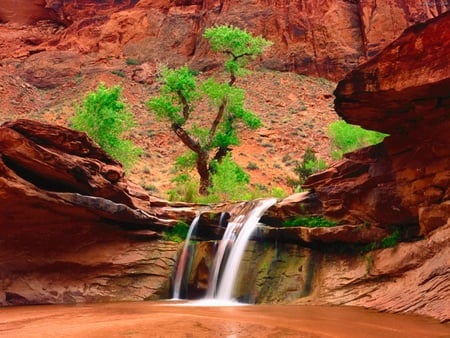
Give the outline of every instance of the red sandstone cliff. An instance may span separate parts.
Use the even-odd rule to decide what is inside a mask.
[[[312,293],[317,302],[359,305],[394,311],[412,311],[448,320],[449,277],[448,245],[450,154],[446,134],[449,127],[449,13],[434,20],[410,29],[376,58],[352,72],[338,87],[336,105],[339,113],[348,121],[391,133],[383,144],[351,154],[328,170],[310,178],[306,185],[315,191],[314,199],[325,215],[352,223],[368,224],[383,235],[392,225],[411,229],[409,240],[420,232],[424,240],[373,253],[372,266],[368,268],[363,261],[341,260],[342,270],[325,263],[316,276],[316,291],[324,284],[323,292]],[[0,230],[7,244],[2,247],[1,304],[141,299],[167,293],[168,271],[174,264],[175,246],[154,245],[155,231],[187,211],[192,218],[193,210],[164,210],[154,203],[125,179],[120,166],[79,134],[63,129],[20,121],[1,127],[0,195],[2,216]],[[99,8],[93,1],[47,2],[47,9],[19,19],[0,11],[2,20],[14,23],[33,23],[42,18],[64,24],[66,29],[45,23],[28,30],[26,39],[19,39],[13,34],[2,40],[2,59],[9,53],[25,60],[21,75],[33,84],[59,85],[66,74],[74,74],[93,56],[79,53],[97,52],[94,57],[121,56],[176,64],[190,61],[200,67],[209,67],[212,61],[202,61],[207,48],[197,41],[203,26],[214,23],[244,24],[251,30],[274,40],[277,46],[260,62],[267,66],[338,77],[365,57],[376,52],[400,31],[384,29],[402,24],[393,13],[403,13],[405,26],[432,16],[447,9],[445,5],[398,5],[371,2],[357,5],[350,2],[322,2],[316,6],[285,2],[266,3],[240,2],[241,8],[230,2],[175,2],[175,7],[163,2],[117,2],[113,11],[106,1]],[[334,241],[328,234],[313,234],[313,240]],[[136,231],[135,225],[144,225],[153,230]],[[1,25],[2,32],[16,31],[9,25]],[[300,64],[286,57],[300,58]],[[294,15],[298,11],[309,16]],[[73,65],[66,69],[68,59]],[[159,217],[149,214],[152,209]],[[65,142],[68,134],[72,141]]]
[[[337,0],[252,1],[236,0],[161,1],[137,0],[105,1],[100,2],[87,0],[81,1],[47,0],[21,1],[5,0],[0,9],[0,22],[28,24],[43,28],[30,32],[28,28],[20,40],[9,41],[12,32],[4,32],[1,57],[16,55],[25,56],[31,53],[42,53],[41,58],[49,58],[43,51],[55,49],[76,51],[86,54],[98,53],[98,57],[126,57],[144,62],[161,63],[176,66],[189,62],[194,67],[202,69],[214,66],[214,59],[209,57],[206,44],[200,37],[206,27],[216,24],[231,24],[246,28],[255,34],[261,34],[274,42],[274,46],[260,62],[261,66],[273,69],[315,75],[337,80],[366,59],[376,54],[407,27],[434,17],[450,8],[448,3],[438,0],[425,1],[419,0],[398,1],[392,0],[351,1]],[[43,18],[66,27],[49,29],[48,24],[36,23]],[[12,35],[18,34],[16,29]]]

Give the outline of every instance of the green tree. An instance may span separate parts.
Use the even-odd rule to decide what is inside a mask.
[[[147,103],[148,108],[159,117],[168,121],[172,130],[186,147],[194,153],[196,169],[200,177],[199,194],[207,195],[212,184],[211,176],[214,171],[216,161],[220,163],[230,150],[230,146],[239,144],[238,127],[240,122],[251,128],[258,128],[261,124],[260,119],[252,112],[244,108],[245,91],[235,86],[237,77],[243,74],[243,68],[250,60],[263,52],[272,43],[259,36],[254,37],[244,30],[231,26],[217,26],[206,30],[203,36],[209,40],[212,50],[225,56],[224,67],[230,78],[224,83],[211,78],[199,84],[193,72],[186,66],[176,69],[164,69],[161,74],[163,83],[159,96],[150,99]],[[202,109],[197,109],[200,101],[206,98],[213,110],[207,115],[199,116]],[[203,121],[199,124],[195,119]]]
[[[113,157],[120,161],[126,169],[130,168],[141,154],[142,150],[134,145],[132,141],[124,138],[135,124],[133,116],[128,107],[121,98],[122,87],[118,85],[108,88],[103,84],[100,84],[95,92],[88,93],[82,102],[81,106],[76,106],[76,114],[72,120],[72,128],[86,132],[95,142]]]

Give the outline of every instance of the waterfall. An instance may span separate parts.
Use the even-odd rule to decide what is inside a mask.
[[[221,224],[224,217],[230,217],[224,234],[219,243],[213,262],[208,283],[208,287],[206,295],[206,299],[222,301],[232,301],[234,289],[239,270],[240,263],[248,242],[255,229],[257,228],[259,220],[265,211],[278,201],[274,198],[249,201],[241,203],[225,214],[221,215]],[[173,290],[173,299],[180,299],[182,289],[190,272],[190,266],[192,261],[191,252],[192,245],[191,239],[194,234],[199,222],[200,214],[192,222],[188,232],[182,252],[178,261]]]
[[[246,247],[251,235],[252,235],[258,225],[259,220],[266,210],[276,203],[276,198],[251,201],[246,203],[238,215],[233,215],[229,222],[226,230],[218,249],[216,257],[214,261],[212,270],[213,272],[209,285],[207,293],[207,297],[220,300],[232,300],[234,288],[239,271],[239,267]]]
[[[207,298],[228,301],[233,300],[233,293],[239,269],[240,263],[250,237],[256,228],[261,217],[267,209],[277,202],[275,198],[270,199],[256,200],[244,203],[238,213],[232,212],[227,228],[219,245],[212,267],[207,293]]]
[[[200,214],[195,217],[190,226],[180,257],[178,260],[174,281],[173,294],[173,299],[180,299],[182,286],[187,276],[186,275],[192,258],[190,254],[191,239],[197,227],[200,218]]]

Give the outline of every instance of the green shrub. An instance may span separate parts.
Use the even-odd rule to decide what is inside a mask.
[[[140,61],[135,59],[127,58],[126,60],[126,64],[129,65],[140,65]]]
[[[248,183],[250,182],[249,175],[239,166],[233,161],[230,154],[228,154],[222,159],[221,163],[216,163],[214,167],[214,171],[211,178],[212,180],[212,186],[208,189],[210,197],[211,199],[219,201],[234,201],[244,199],[245,194],[248,190]]]
[[[332,156],[335,160],[341,158],[344,154],[363,147],[379,143],[388,135],[380,132],[366,130],[358,126],[349,124],[342,120],[329,124],[328,133],[331,140]]]
[[[192,203],[197,202],[198,183],[193,179],[189,173],[185,172],[186,173],[181,173],[174,177],[171,181],[175,183],[175,188],[170,190],[167,192],[169,201],[179,201]]]
[[[246,169],[251,170],[257,170],[259,168],[257,164],[253,162],[249,162],[247,165]]]
[[[271,196],[277,198],[282,198],[286,197],[286,192],[280,187],[273,187],[271,191]]]
[[[131,140],[124,138],[131,130],[135,124],[133,116],[128,107],[121,99],[122,88],[119,85],[108,88],[103,84],[99,84],[96,92],[89,92],[84,99],[81,106],[76,106],[76,114],[72,119],[72,127],[77,130],[83,131],[113,157],[120,161],[126,169],[130,169],[142,152],[141,148],[136,147]]]
[[[115,75],[123,78],[127,76],[126,75],[123,71],[119,70],[114,70],[110,72]]]
[[[307,147],[303,156],[301,164],[299,161],[295,161],[295,167],[293,170],[295,174],[298,174],[296,179],[289,178],[287,183],[291,186],[297,191],[309,176],[326,168],[327,166],[326,162],[322,159],[317,159],[315,152],[311,148]]]
[[[335,222],[324,218],[325,217],[319,216],[313,216],[309,217],[299,216],[292,219],[285,220],[283,223],[284,228],[285,227],[293,227],[297,226],[310,227],[330,227],[338,225],[339,224]]]
[[[177,242],[179,243],[185,240],[187,236],[187,234],[189,230],[189,225],[184,222],[181,222],[181,221],[176,223],[173,227],[163,233],[163,237],[165,240]]]
[[[380,247],[383,248],[389,248],[394,247],[399,243],[401,235],[399,230],[397,229],[389,235],[382,239]]]

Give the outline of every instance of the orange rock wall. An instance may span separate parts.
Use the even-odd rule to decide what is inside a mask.
[[[177,66],[189,62],[194,68],[205,69],[215,65],[214,57],[208,54],[207,43],[200,37],[205,28],[217,24],[230,24],[246,28],[254,34],[260,34],[273,41],[274,46],[260,62],[261,66],[273,69],[320,76],[336,80],[340,78],[363,61],[376,54],[391,41],[400,35],[405,28],[415,23],[424,21],[448,10],[450,4],[439,0],[411,0],[407,1],[391,0],[352,1],[334,0],[310,0],[274,1],[226,0],[167,1],[133,0],[112,1],[74,0],[36,0],[32,2],[7,0],[0,10],[0,21],[27,23],[31,24],[42,18],[51,18],[67,27],[56,44],[57,49],[74,49],[84,53],[96,52],[104,56],[122,56],[148,62],[162,63]],[[19,16],[11,14],[19,4],[25,9]]]

